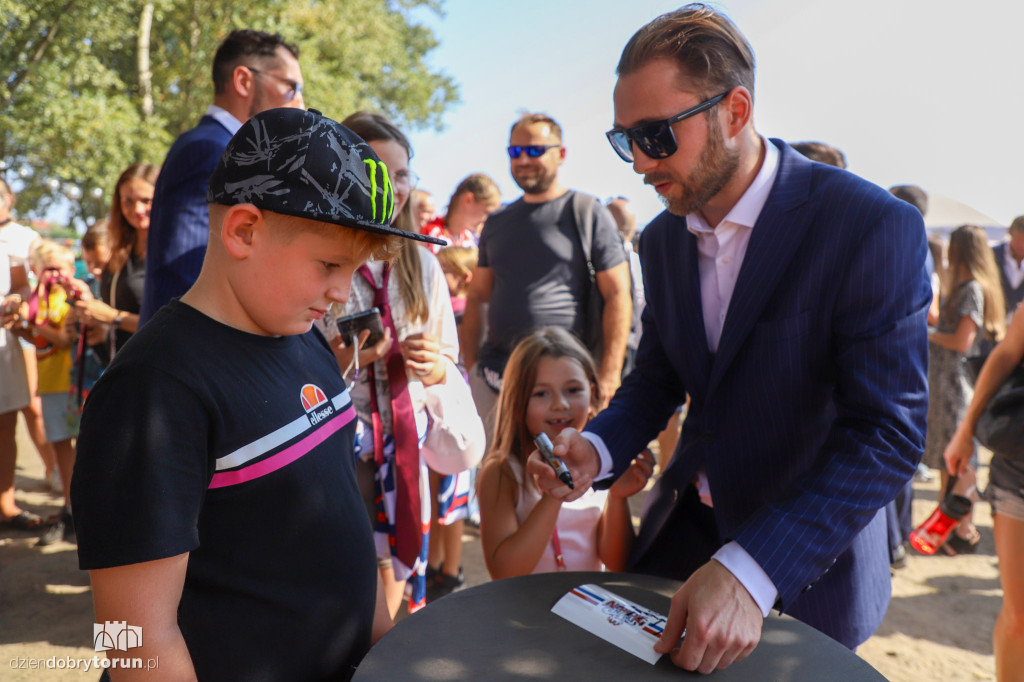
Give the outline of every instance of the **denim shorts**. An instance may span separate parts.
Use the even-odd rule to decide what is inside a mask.
[[[990,469],[990,478],[986,496],[993,508],[993,512],[1024,522],[1024,466],[1017,462],[1006,459],[997,452],[994,456]]]
[[[53,443],[77,437],[79,424],[79,416],[75,399],[68,392],[40,393],[45,435],[48,442]]]

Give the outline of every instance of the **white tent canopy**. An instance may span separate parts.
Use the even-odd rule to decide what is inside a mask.
[[[925,226],[929,231],[947,235],[959,226],[969,224],[983,227],[992,241],[1000,241],[1005,238],[1005,226],[998,221],[966,204],[946,196],[929,193],[928,200],[928,210],[924,217]]]

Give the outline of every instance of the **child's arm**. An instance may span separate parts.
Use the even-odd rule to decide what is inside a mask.
[[[536,567],[543,553],[550,548],[552,537],[562,502],[544,494],[521,526],[518,521],[515,511],[516,502],[510,476],[502,470],[498,456],[493,455],[483,464],[478,481],[481,519],[481,543],[487,568],[492,580],[530,574]]]
[[[948,333],[935,331],[930,334],[929,339],[936,344],[945,348],[963,353],[967,352],[973,344],[978,330],[978,326],[971,317],[965,315],[961,317],[956,329],[953,333]]]
[[[149,659],[159,658],[159,667],[151,670],[121,669],[112,666],[108,669],[113,682],[137,680],[195,680],[196,676],[188,650],[178,626],[177,615],[187,568],[189,553],[184,553],[173,557],[111,568],[91,570],[90,575],[97,623],[128,621],[129,625],[142,627],[143,643],[140,648],[133,648],[129,654],[121,654],[116,650],[110,650],[107,655],[110,659],[125,657]]]
[[[59,327],[55,327],[48,325],[40,326],[36,326],[32,329],[35,335],[41,337],[50,344],[61,349],[70,347],[76,340],[72,332],[73,325],[68,324],[64,324]],[[69,316],[66,320],[71,321]]]
[[[625,571],[634,536],[634,530],[628,498],[643,489],[653,472],[653,457],[648,450],[644,450],[633,462],[628,470],[621,475],[609,489],[605,505],[598,527],[598,556],[609,571],[618,572]]]

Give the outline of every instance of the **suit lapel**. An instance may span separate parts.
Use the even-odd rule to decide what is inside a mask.
[[[675,295],[664,303],[670,306],[678,306],[679,325],[660,333],[669,357],[678,357],[686,367],[683,377],[688,393],[702,395],[707,386],[710,369],[709,356],[701,300],[697,242],[695,236],[687,230],[685,218],[679,218],[680,225],[672,231],[669,246],[661,256],[667,275],[667,281],[672,283]],[[694,349],[698,352],[682,352],[684,348]],[[667,315],[660,319],[668,319]]]
[[[745,256],[729,306],[708,385],[708,394],[715,390],[727,369],[742,346],[789,265],[813,218],[805,211],[796,210],[808,199],[811,168],[811,163],[780,142],[780,164],[775,183],[753,229]]]

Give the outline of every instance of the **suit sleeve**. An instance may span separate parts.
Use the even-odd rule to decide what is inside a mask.
[[[157,181],[147,248],[147,270],[141,318],[144,323],[162,306],[185,293],[197,279],[205,254],[209,230],[208,205],[206,198],[209,179],[224,150],[227,140],[204,138],[191,141],[169,155]]]
[[[920,215],[910,207],[888,202],[875,220],[864,220],[863,237],[849,255],[848,267],[841,280],[832,320],[836,415],[813,467],[796,478],[779,502],[759,508],[734,538],[768,574],[778,589],[783,606],[793,601],[804,588],[824,574],[855,537],[910,479],[923,452],[927,396],[927,338],[926,315],[932,292],[924,265],[927,247]]]

